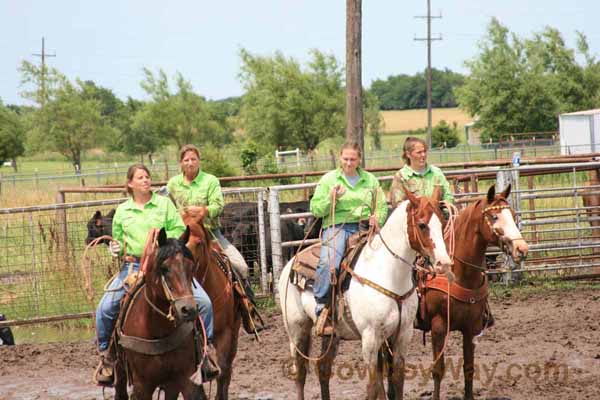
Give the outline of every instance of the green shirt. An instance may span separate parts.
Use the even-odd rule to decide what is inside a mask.
[[[186,183],[182,173],[170,179],[167,185],[169,192],[176,201],[179,209],[189,206],[206,206],[208,210],[208,216],[204,222],[204,226],[208,229],[214,229],[220,226],[218,217],[221,213],[224,207],[224,200],[219,181],[216,177],[200,170],[195,179],[191,183]]]
[[[442,190],[442,200],[448,201],[454,203],[454,196],[450,190],[450,186],[441,169],[432,165],[428,165],[423,173],[418,173],[406,164],[395,174],[390,191],[390,200],[393,208],[406,197],[401,185],[403,184],[408,190],[416,195],[429,197],[433,194],[434,186],[439,185]]]
[[[376,177],[372,174],[358,167],[359,179],[354,186],[350,184],[340,168],[329,172],[323,176],[320,180],[310,203],[310,210],[317,217],[323,217],[323,228],[334,224],[349,223],[355,223],[361,220],[367,220],[370,216],[374,193],[377,193],[376,197],[377,201],[375,213],[380,225],[384,224],[387,214],[387,206],[383,192]],[[331,204],[332,202],[330,193],[333,187],[338,184],[343,185],[346,190],[344,194],[336,200],[336,204],[334,216],[330,215]]]
[[[179,213],[170,199],[153,193],[151,199],[144,205],[143,209],[138,208],[134,202],[132,197],[117,207],[113,220],[112,227],[112,233],[113,239],[118,241],[126,253],[134,256],[141,257],[147,238],[148,234],[152,228],[165,228],[167,237],[172,238],[179,238],[184,232],[186,228]]]

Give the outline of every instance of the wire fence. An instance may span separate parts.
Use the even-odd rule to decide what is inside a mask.
[[[107,246],[100,245],[90,251],[90,263],[82,267],[82,256],[88,234],[88,224],[97,210],[105,215],[125,199],[120,198],[43,206],[0,209],[0,311],[11,319],[20,321],[60,319],[89,315],[99,301],[104,283],[120,266],[108,253]],[[573,164],[526,166],[515,168],[485,168],[447,171],[458,205],[463,204],[485,194],[489,186],[495,182],[500,190],[511,182],[513,188],[511,197],[523,235],[530,245],[530,256],[522,265],[514,265],[496,249],[491,246],[488,259],[493,274],[510,280],[526,274],[534,275],[547,274],[562,276],[600,273],[600,183],[598,179],[599,162]],[[224,188],[226,206],[221,219],[224,234],[243,255],[250,268],[251,280],[258,292],[265,295],[272,294],[283,264],[291,257],[305,233],[309,194],[316,183],[308,183],[264,188]],[[384,182],[389,182],[391,176],[379,177]]]

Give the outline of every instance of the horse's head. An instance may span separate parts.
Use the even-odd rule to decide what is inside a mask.
[[[189,237],[189,229],[183,234],[181,239],[167,238],[163,227],[158,236],[158,248],[154,259],[154,263],[150,263],[146,273],[146,283],[157,304],[162,303],[169,303],[170,311],[178,322],[191,321],[195,320],[198,314],[196,304],[192,292],[192,280],[194,272],[194,261],[191,252],[184,246]]]
[[[514,260],[518,262],[526,258],[528,251],[528,244],[523,238],[515,222],[515,213],[507,201],[511,188],[510,183],[507,188],[502,192],[498,194],[495,191],[495,184],[490,187],[487,194],[483,211],[483,218],[485,222],[481,229],[484,236],[489,242],[498,242],[502,246],[506,246],[510,252]]]
[[[445,272],[451,267],[451,261],[448,255],[444,241],[443,234],[443,224],[444,218],[439,207],[439,203],[441,198],[441,193],[437,185],[431,198],[423,197],[417,197],[404,187],[406,197],[410,203],[407,209],[408,215],[408,234],[411,248],[420,253],[424,256],[429,257],[435,269],[439,272]]]

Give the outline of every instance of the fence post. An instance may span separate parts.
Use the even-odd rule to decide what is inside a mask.
[[[36,317],[40,317],[39,300],[39,287],[38,278],[36,270],[36,259],[35,236],[35,230],[33,222],[33,218],[31,213],[29,213],[29,220],[31,240],[32,262],[32,266],[31,264],[32,269],[31,273],[32,273],[33,284],[35,303],[35,307]]]
[[[513,201],[513,196],[509,196],[507,200],[516,213],[520,216],[520,207],[519,178],[519,170],[517,165],[515,167],[502,170],[498,170],[496,178],[496,191],[498,192],[502,191],[510,184],[512,185],[511,192],[514,195],[515,201]],[[511,256],[507,256],[508,258],[509,269],[503,276],[503,283],[508,284],[520,280],[521,274],[519,273],[513,275],[512,270],[518,268]],[[522,262],[518,267],[522,269]],[[521,229],[520,222],[518,227]]]
[[[283,264],[281,241],[280,222],[280,218],[279,193],[277,189],[270,189],[268,205],[269,212],[271,239],[272,262],[273,272],[273,294],[276,301],[279,301],[279,294],[277,288]]]
[[[269,293],[269,290],[266,251],[265,229],[264,196],[264,191],[262,190],[258,192],[258,224],[259,240],[260,262],[260,278],[261,290],[263,294]]]
[[[58,223],[59,237],[60,238],[58,242],[59,248],[65,259],[68,260],[68,254],[67,250],[68,244],[68,234],[66,212],[66,208],[56,210],[56,218]],[[65,204],[65,193],[59,189],[56,196],[56,204]]]

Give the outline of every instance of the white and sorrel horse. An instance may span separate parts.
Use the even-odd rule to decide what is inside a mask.
[[[387,339],[392,356],[388,384],[389,394],[398,399],[403,397],[404,373],[404,358],[413,333],[413,323],[417,308],[417,298],[412,279],[413,263],[418,253],[429,257],[436,270],[446,270],[451,264],[443,239],[442,216],[439,207],[440,193],[436,190],[432,199],[423,197],[417,198],[407,191],[407,199],[397,207],[379,233],[363,249],[356,263],[349,287],[345,294],[346,306],[341,319],[334,318],[335,336],[323,338],[322,354],[316,359],[322,399],[329,399],[329,383],[333,362],[339,340],[360,340],[362,344],[362,354],[368,373],[367,398],[374,399],[385,396],[382,371],[378,366],[378,353]],[[284,323],[290,342],[298,399],[303,399],[312,327],[316,320],[315,309],[316,303],[311,289],[303,290],[289,280],[294,258],[283,269],[278,286]]]

